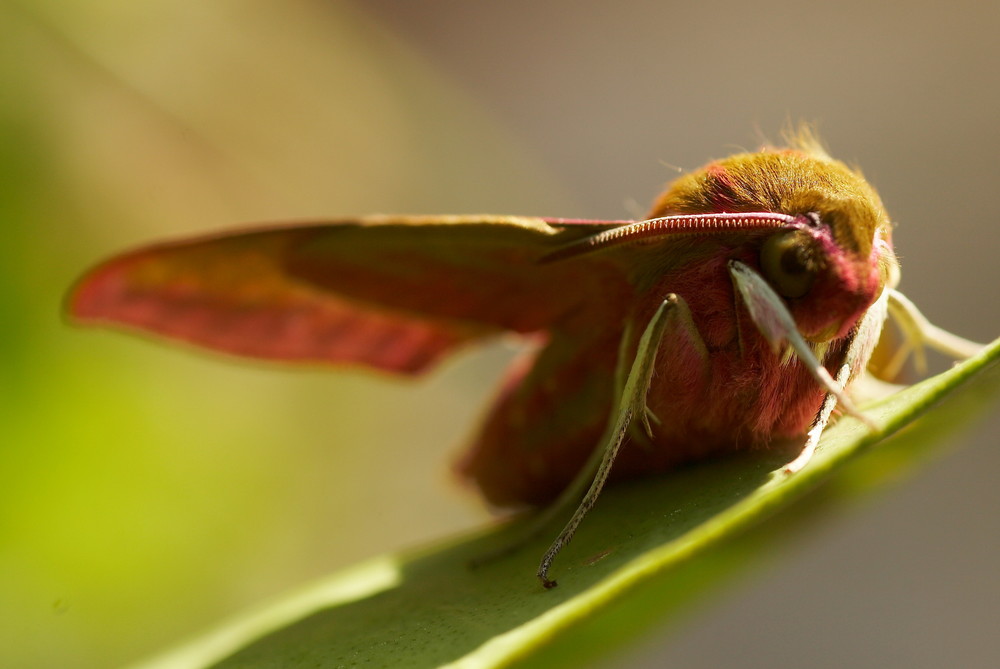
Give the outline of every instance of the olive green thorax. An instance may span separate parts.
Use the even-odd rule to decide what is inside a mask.
[[[832,230],[837,245],[860,258],[869,257],[877,230],[885,239],[889,238],[889,220],[878,195],[858,172],[816,150],[806,149],[738,154],[710,164],[675,181],[654,205],[650,218],[670,215],[718,212],[778,212],[792,215],[814,213]]]

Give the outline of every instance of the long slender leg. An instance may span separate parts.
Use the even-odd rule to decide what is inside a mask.
[[[603,449],[595,448],[584,465],[569,484],[554,501],[533,517],[527,529],[514,540],[497,549],[478,556],[470,561],[470,566],[477,567],[501,558],[516,551],[544,532],[552,520],[566,509],[577,504],[584,492],[592,481],[603,456]],[[623,396],[630,364],[628,364],[633,328],[633,321],[627,321],[618,349],[618,356],[613,382],[613,397],[618,398]],[[610,423],[596,444],[605,444],[610,440],[615,423]]]
[[[984,346],[952,334],[931,324],[909,299],[894,289],[887,289],[862,320],[845,355],[845,363],[838,372],[836,382],[843,389],[854,376],[866,367],[887,313],[898,323],[906,340],[883,371],[890,378],[896,374],[910,353],[916,355],[918,367],[925,367],[923,347],[927,346],[956,359],[968,358],[979,352]],[[828,423],[837,400],[832,393],[828,393],[808,433],[806,443],[801,453],[783,469],[787,473],[793,473],[802,469],[811,459],[822,433]]]
[[[906,340],[883,371],[888,378],[894,377],[910,353],[915,355],[918,367],[925,368],[924,346],[930,347],[955,359],[963,359],[973,356],[982,349],[983,345],[961,338],[931,324],[910,300],[894,289],[887,289],[862,320],[845,356],[845,363],[838,372],[836,382],[841,387],[846,387],[852,376],[862,370],[867,364],[887,313],[897,322]],[[828,393],[807,435],[807,440],[801,453],[783,469],[787,473],[793,473],[802,469],[809,461],[836,405],[836,399],[832,393]]]
[[[918,370],[923,373],[927,367],[923,347],[929,347],[957,360],[969,358],[981,351],[984,345],[964,339],[933,325],[917,308],[910,300],[892,288],[888,293],[888,312],[899,325],[906,342],[901,346],[884,371],[886,378],[893,378],[911,353],[915,356]]]
[[[615,372],[613,389],[614,397],[622,397],[629,369],[625,362],[629,356],[634,327],[634,322],[630,319],[626,321],[625,325],[618,349],[618,355]]]
[[[617,361],[614,380],[614,392],[613,397],[618,398],[623,397],[625,385],[630,366],[626,363],[630,356],[634,322],[630,319],[626,323],[622,337],[619,344]],[[647,409],[643,412],[641,423],[645,430],[645,435],[651,438],[652,434],[651,421],[659,425],[660,421],[652,412]],[[595,450],[584,468],[584,472],[593,472],[599,462],[599,457],[593,457],[601,451]],[[640,443],[648,445],[641,431],[637,430],[634,424],[630,427],[630,434]],[[575,492],[573,500],[581,493],[592,478],[592,473],[590,473]],[[606,433],[599,442],[604,444],[608,437]],[[566,490],[574,488],[572,486]]]
[[[837,397],[831,393],[826,393],[822,404],[807,434],[807,438],[802,450],[798,456],[790,462],[786,464],[783,470],[786,474],[793,474],[805,467],[812,458],[821,436],[829,422],[831,415],[837,404]],[[840,369],[836,377],[836,381],[843,386],[849,379],[852,371],[849,365],[845,364]]]
[[[854,376],[866,367],[879,337],[886,318],[889,295],[888,291],[884,291],[863,316],[852,334],[851,339],[844,354],[843,362],[837,373],[835,380],[838,387],[846,388]],[[822,435],[838,402],[838,397],[834,392],[827,392],[807,435],[806,443],[798,456],[784,467],[784,472],[790,474],[800,471],[811,459]]]
[[[595,448],[582,468],[554,502],[532,518],[530,525],[516,540],[496,550],[477,557],[469,563],[474,567],[496,560],[517,550],[538,536],[547,529],[552,520],[570,508],[577,506],[585,493],[594,481],[602,462],[606,457],[607,446]],[[659,309],[664,310],[669,302],[676,311],[674,317],[679,325],[678,332],[700,354],[706,375],[708,371],[708,350],[698,331],[686,302],[678,296],[670,295]],[[620,405],[625,402],[627,382],[634,364],[631,348],[632,334],[634,326],[631,321],[626,324],[619,347],[619,354],[614,377],[614,397],[619,398]],[[610,421],[604,433],[598,441],[598,445],[608,445],[616,435],[617,420]],[[642,401],[642,415],[658,425],[659,421]],[[652,438],[652,429],[647,419],[644,423],[648,434]],[[634,423],[629,423],[629,429],[634,428]],[[639,349],[643,348],[641,339]]]
[[[555,587],[556,581],[548,579],[548,573],[554,560],[560,551],[570,542],[582,520],[594,505],[607,479],[614,461],[628,432],[630,423],[636,415],[645,416],[647,392],[650,384],[656,354],[668,323],[675,322],[682,300],[672,293],[660,305],[641,336],[634,360],[624,385],[621,401],[605,436],[605,446],[597,452],[600,456],[590,486],[569,521],[542,557],[536,574],[545,588]],[[590,464],[584,471],[589,475]]]
[[[470,566],[477,567],[501,558],[518,550],[545,531],[552,520],[567,508],[576,503],[592,480],[603,456],[602,449],[595,449],[581,469],[567,487],[562,491],[557,499],[532,518],[529,527],[514,540],[497,549],[478,556],[470,561]],[[598,443],[604,444],[609,440],[614,424],[610,424]]]

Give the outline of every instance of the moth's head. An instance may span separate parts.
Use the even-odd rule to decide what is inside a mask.
[[[733,257],[753,266],[786,301],[801,333],[812,341],[824,341],[845,336],[886,286],[894,286],[898,279],[898,265],[891,245],[891,224],[879,197],[859,172],[830,157],[813,142],[791,149],[739,154],[713,163],[676,181],[657,201],[649,218],[679,214],[746,212],[774,212],[796,216],[795,221],[782,228],[754,234],[732,249]]]

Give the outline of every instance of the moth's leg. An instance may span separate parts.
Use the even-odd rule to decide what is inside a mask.
[[[634,320],[628,319],[625,324],[624,330],[618,346],[618,356],[614,376],[613,397],[621,397],[623,393],[629,369],[625,361],[629,357],[631,341],[634,327]]]
[[[930,347],[948,356],[959,360],[971,357],[983,349],[984,345],[969,341],[935,326],[924,316],[910,300],[896,290],[890,289],[888,306],[889,312],[902,331],[905,341],[885,368],[884,373],[887,378],[893,378],[905,362],[907,357],[912,353],[919,372],[926,373],[926,360],[924,348]]]
[[[840,388],[846,388],[856,374],[866,368],[886,318],[888,297],[888,291],[884,291],[865,313],[851,334],[842,363],[836,374],[835,381]],[[821,436],[829,422],[833,411],[839,399],[834,392],[827,392],[808,432],[806,441],[800,454],[784,467],[784,473],[791,474],[799,471],[811,460]]]
[[[548,573],[556,556],[571,540],[579,524],[594,505],[607,479],[614,461],[628,432],[632,419],[637,415],[645,417],[647,395],[656,355],[667,326],[678,322],[678,314],[687,307],[678,296],[671,294],[660,305],[641,336],[633,362],[623,385],[620,404],[614,413],[604,437],[604,446],[596,451],[579,476],[560,498],[560,502],[578,494],[578,482],[586,482],[594,472],[590,485],[569,521],[543,556],[538,567],[537,575],[545,588],[555,587],[556,581],[548,579]]]
[[[542,523],[546,522],[562,509],[571,505],[576,504],[593,480],[604,455],[602,448],[595,448],[585,464],[553,504],[547,507]],[[676,333],[683,335],[691,346],[697,351],[702,362],[704,375],[710,374],[708,350],[695,324],[687,303],[680,296],[672,295],[665,301],[676,300],[671,308],[675,310],[674,317],[679,328]],[[614,389],[614,398],[625,398],[625,386],[636,356],[632,356],[631,343],[634,322],[630,320],[626,325],[619,348],[619,357],[616,365]],[[648,437],[653,438],[653,429],[649,421],[657,425],[662,422],[643,401],[642,424]],[[614,435],[615,423],[610,421],[598,444],[607,444]],[[633,437],[642,436],[636,434],[635,423],[630,423],[629,430]]]
[[[478,556],[470,561],[470,566],[474,568],[501,558],[516,551],[541,534],[548,527],[552,520],[567,508],[577,503],[584,491],[591,482],[603,456],[603,451],[596,447],[584,465],[567,487],[561,492],[557,499],[531,518],[528,528],[514,540],[497,549]],[[610,423],[598,443],[603,444],[610,440],[614,424]],[[616,397],[621,396],[619,392]]]
[[[706,376],[710,373],[708,349],[697,328],[687,304],[682,298],[677,297],[675,308],[676,334],[684,339],[698,354],[702,367],[702,373]],[[615,397],[624,397],[625,382],[630,369],[631,351],[630,347],[634,322],[630,320],[626,325],[619,351],[619,355],[616,368]],[[644,404],[640,419],[642,430],[633,422],[630,427],[630,433],[640,445],[651,445],[645,436],[651,440],[654,436],[651,424],[661,425],[661,421],[649,407]],[[599,458],[595,460],[593,456],[584,471],[586,476],[576,495],[582,493],[585,487],[592,479],[593,473],[599,463]],[[609,438],[607,434],[601,443]]]
[[[618,348],[618,354],[614,376],[613,397],[618,398],[622,397],[629,370],[628,362],[630,358],[634,321],[628,318]],[[647,406],[643,414],[642,422],[647,436],[652,437],[650,421],[658,425],[660,421]],[[629,430],[638,443],[649,445],[649,443],[640,431],[636,430],[633,425]],[[592,471],[599,461],[592,456],[580,474]],[[581,493],[586,485],[591,479],[590,473],[576,492]],[[577,489],[575,485],[571,485],[566,491]],[[599,443],[604,443],[606,436]],[[559,501],[566,495],[563,494]],[[576,499],[576,493],[572,499]],[[574,484],[578,482],[574,480]]]
[[[473,568],[498,559],[516,551],[546,530],[553,519],[566,509],[577,504],[584,492],[592,481],[603,456],[602,449],[595,447],[582,468],[555,500],[531,518],[528,528],[513,541],[504,545],[500,548],[476,557],[470,563]],[[613,398],[623,398],[629,367],[634,321],[628,320],[625,325],[618,349],[618,356],[613,381]],[[610,422],[596,444],[605,444],[610,438],[614,424]]]
[[[704,372],[708,374],[709,353],[698,331],[686,302],[678,296],[670,294],[661,305],[646,329],[639,343],[636,355],[632,355],[631,347],[634,324],[632,320],[626,324],[619,347],[619,355],[614,378],[614,397],[621,398],[616,419],[625,406],[634,408],[631,418],[638,409],[639,402],[627,400],[626,389],[636,385],[629,386],[629,380],[634,374],[638,357],[646,346],[646,355],[655,356],[668,316],[672,316],[679,326],[678,333],[686,338],[699,354],[704,364]],[[575,505],[578,513],[583,495],[594,482],[613,442],[618,436],[619,420],[611,420],[597,444],[605,447],[595,448],[584,465],[571,482],[560,494],[558,498],[532,519],[530,526],[517,540],[497,550],[478,557],[471,562],[472,566],[478,566],[500,558],[517,550],[543,532],[554,518]],[[648,377],[641,396],[643,423],[649,437],[653,436],[649,420],[658,425],[660,421],[646,405],[645,398],[649,383]],[[660,333],[655,339],[649,335],[650,329],[660,321],[664,321],[663,325],[656,325]],[[635,423],[630,420],[626,423],[629,432],[633,430]],[[567,538],[562,545],[569,542]]]
[[[837,397],[831,393],[826,393],[821,406],[807,434],[807,438],[802,450],[796,458],[785,465],[783,471],[787,474],[792,474],[798,472],[808,464],[814,455],[816,447],[825,429],[829,423],[832,413],[837,404]],[[849,365],[843,364],[836,377],[836,381],[843,386],[849,379],[852,371]]]

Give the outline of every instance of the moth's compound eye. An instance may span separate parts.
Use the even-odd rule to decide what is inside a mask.
[[[761,269],[764,276],[778,293],[787,298],[801,297],[807,293],[812,285],[819,267],[816,257],[812,238],[807,232],[800,230],[792,230],[775,234],[765,241],[760,254]]]

